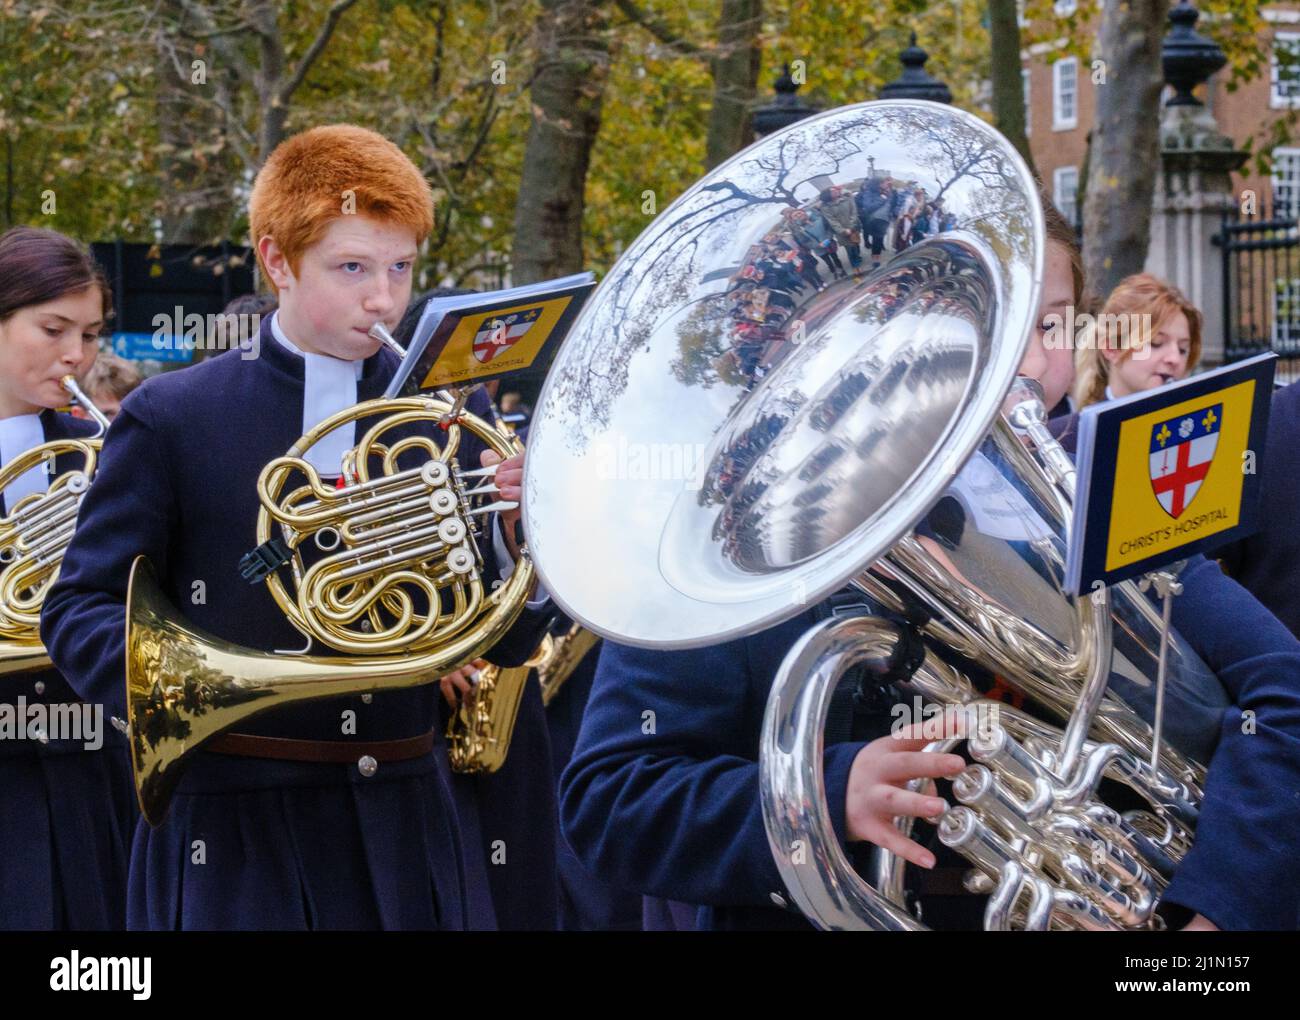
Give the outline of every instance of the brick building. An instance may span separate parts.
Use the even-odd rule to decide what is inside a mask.
[[[1083,169],[1088,135],[1095,113],[1097,89],[1106,85],[1095,84],[1092,62],[1061,55],[1064,39],[1031,45],[1022,56],[1030,147],[1045,186],[1063,212],[1075,222],[1080,214],[1075,202]],[[1260,44],[1269,57],[1269,71],[1231,92],[1222,86],[1229,72],[1221,71],[1212,78],[1200,97],[1210,108],[1221,131],[1240,145],[1260,132],[1261,128],[1300,105],[1300,3],[1265,4],[1262,13],[1266,28]],[[1268,207],[1293,218],[1300,214],[1300,142],[1273,148],[1273,173],[1263,178],[1254,172],[1253,159],[1233,181],[1238,194],[1252,188]],[[1205,35],[1214,36],[1214,25],[1204,13],[1197,27]],[[1076,0],[1065,0],[1054,5],[1061,14],[1072,13]],[[1094,40],[1101,16],[1097,15],[1091,33]]]

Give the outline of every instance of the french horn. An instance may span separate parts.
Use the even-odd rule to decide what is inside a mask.
[[[0,520],[0,675],[44,668],[51,664],[40,638],[40,616],[45,597],[57,579],[63,556],[74,532],[80,505],[95,475],[103,435],[110,423],[83,391],[70,373],[60,380],[66,392],[97,423],[98,431],[92,436],[51,440],[30,449],[8,462],[0,472],[0,494],[32,468],[49,466],[51,473],[57,457],[73,456],[77,465],[51,478],[45,493],[31,493],[18,500]]]
[[[794,903],[819,928],[923,928],[907,902],[903,862],[880,850],[867,877],[855,873],[832,829],[821,768],[829,695],[852,668],[891,674],[906,659],[899,695],[986,716],[991,722],[932,748],[964,748],[973,764],[954,782],[955,805],[939,820],[939,838],[969,861],[968,887],[986,896],[986,928],[1158,928],[1158,898],[1192,841],[1212,734],[1204,723],[1229,701],[1217,679],[1178,634],[1169,635],[1164,734],[1151,761],[1161,616],[1132,583],[1076,599],[1063,590],[1074,468],[1046,428],[1040,393],[1017,375],[1037,313],[1045,240],[1037,184],[1013,148],[986,122],[949,106],[907,100],[852,105],[811,117],[759,141],[710,173],[668,207],[621,257],[587,304],[562,348],[538,401],[524,483],[524,523],[540,576],[560,608],[601,637],[665,650],[715,644],[779,624],[847,586],[863,593],[863,608],[818,625],[792,648],[774,680],[760,742],[761,799],[771,850]],[[1034,707],[990,702],[963,659],[995,675]],[[1131,808],[1111,808],[1101,797],[1120,787]]]
[[[188,759],[206,742],[254,716],[290,703],[427,684],[481,655],[504,636],[524,608],[535,574],[524,549],[510,577],[497,588],[483,578],[479,519],[515,504],[494,500],[493,468],[461,469],[454,460],[463,430],[469,430],[505,460],[519,450],[514,439],[471,413],[452,396],[422,395],[368,400],[328,417],[264,467],[257,482],[260,505],[256,529],[259,545],[240,564],[247,581],[266,584],[275,603],[307,641],[301,654],[261,652],[243,648],[192,627],[166,598],[146,560],[134,564],[127,598],[127,729],[139,802],[146,821],[159,826]],[[309,451],[335,430],[353,427],[357,442],[344,453],[339,485],[326,484],[309,459]],[[316,644],[343,655],[310,654]]]

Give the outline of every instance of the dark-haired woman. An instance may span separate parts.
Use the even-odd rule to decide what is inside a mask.
[[[128,844],[134,822],[134,806],[125,743],[98,706],[84,706],[59,672],[48,669],[0,674],[0,930],[119,929],[124,925]],[[60,380],[69,373],[80,380],[95,361],[101,329],[112,308],[108,286],[89,254],[76,243],[53,231],[19,227],[0,235],[0,460],[4,465],[46,441],[90,435],[96,425],[55,411],[71,401]],[[21,474],[0,493],[6,518],[26,496],[44,492],[59,473],[82,466],[73,455],[58,457],[51,471],[44,464]]]

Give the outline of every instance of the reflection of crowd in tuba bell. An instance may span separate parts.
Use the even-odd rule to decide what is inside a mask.
[[[724,296],[732,324],[726,350],[715,362],[715,368],[723,377],[736,372],[753,386],[769,371],[785,345],[836,300],[861,295],[835,287],[839,282],[855,281],[889,263],[894,256],[932,236],[950,232],[956,225],[955,215],[943,209],[943,199],[928,200],[921,185],[895,191],[895,181],[887,175],[824,188],[808,204],[781,209],[778,222],[753,245],[730,278]],[[934,271],[923,263],[913,263],[908,271],[896,272],[876,282],[872,302],[862,304],[864,312],[892,313],[918,275]],[[829,284],[818,271],[818,261],[832,276]],[[869,266],[861,251],[865,238],[869,251]],[[847,268],[841,258],[841,250],[848,259]]]

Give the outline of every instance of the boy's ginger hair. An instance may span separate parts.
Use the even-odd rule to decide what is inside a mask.
[[[399,147],[376,132],[352,124],[337,124],[314,128],[288,138],[277,146],[256,176],[249,203],[250,233],[255,250],[261,238],[269,235],[283,252],[292,271],[297,272],[302,254],[322,235],[331,221],[352,211],[383,222],[410,227],[421,244],[433,228],[433,197],[429,184]],[[272,290],[277,290],[263,264],[262,275]]]

